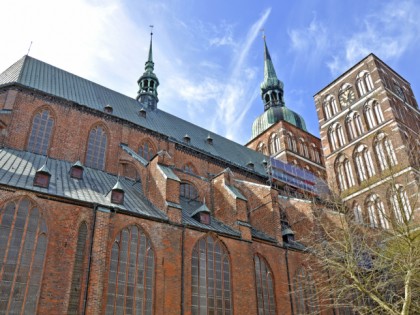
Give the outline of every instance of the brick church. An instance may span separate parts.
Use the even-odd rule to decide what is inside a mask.
[[[144,73],[138,80],[139,90],[136,98],[129,97],[28,56],[24,56],[0,75],[0,314],[330,314],[332,310],[325,310],[317,293],[316,282],[306,265],[305,243],[298,240],[311,229],[312,196],[319,194],[319,182],[327,181],[331,190],[353,205],[356,219],[373,227],[388,227],[378,208],[393,212],[393,195],[398,194],[407,201],[401,215],[420,211],[411,207],[412,189],[401,184],[389,190],[387,195],[367,194],[367,188],[387,185],[387,170],[396,165],[402,177],[419,170],[415,158],[406,152],[409,140],[418,145],[420,130],[420,112],[409,84],[372,53],[314,96],[320,125],[321,140],[308,132],[302,117],[285,105],[283,83],[278,79],[264,38],[264,80],[261,86],[263,112],[252,125],[252,139],[244,146],[158,109],[158,78],[155,74],[151,41]]]

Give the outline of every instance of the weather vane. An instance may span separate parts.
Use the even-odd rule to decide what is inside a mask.
[[[263,39],[265,39],[266,35],[265,37],[265,29],[263,28],[261,29],[260,30],[260,31],[262,34]]]
[[[149,25],[149,26],[151,29],[151,35],[153,35],[153,28],[154,26],[153,25]]]

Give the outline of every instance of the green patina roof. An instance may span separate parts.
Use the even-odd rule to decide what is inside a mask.
[[[255,119],[252,128],[252,139],[256,137],[262,133],[270,127],[276,123],[280,121],[285,121],[305,131],[307,131],[305,122],[303,118],[298,114],[291,110],[285,106],[276,106],[270,108],[261,115]]]
[[[264,37],[264,80],[261,84],[261,94],[264,101],[264,95],[270,95],[270,93],[276,94],[279,91],[281,94],[278,99],[270,99],[265,105],[265,110],[263,114],[256,118],[252,126],[252,140],[270,127],[280,121],[285,121],[307,132],[305,121],[301,116],[285,106],[283,98],[283,84],[277,77],[273,63],[267,47],[265,36]]]

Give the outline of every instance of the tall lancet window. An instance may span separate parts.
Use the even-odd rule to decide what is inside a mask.
[[[191,280],[192,285],[191,292],[192,296],[191,305],[191,315],[214,314],[229,315],[233,313],[230,273],[230,262],[227,251],[221,242],[209,235],[197,241],[193,249],[191,263],[191,271],[192,275]]]
[[[295,274],[293,278],[293,298],[296,314],[306,315],[307,314],[319,314],[319,304],[315,284],[315,282],[309,272],[307,272],[302,266]]]
[[[105,161],[107,142],[107,135],[105,129],[101,126],[97,126],[90,130],[88,141],[85,164],[86,166],[98,169],[104,169],[105,165]]]
[[[33,152],[38,154],[47,155],[51,139],[54,124],[54,120],[50,114],[49,110],[45,109],[35,114],[32,123],[31,132],[29,136],[28,143],[27,147],[28,151]]]
[[[47,249],[48,231],[42,212],[32,201],[24,197],[17,200],[9,202],[0,209],[0,310],[1,314],[38,314],[37,309],[44,269],[44,263]]]
[[[335,163],[335,167],[338,185],[341,192],[355,185],[355,181],[353,175],[350,162],[349,161],[346,156],[342,155],[340,155],[337,159]]]
[[[150,241],[143,231],[136,226],[132,225],[120,231],[115,238],[110,255],[108,282],[108,288],[105,314],[142,314],[153,315],[154,283],[155,282],[154,271],[155,258],[153,249]]]
[[[371,227],[376,228],[381,227],[385,229],[389,229],[389,223],[387,214],[385,211],[384,205],[380,199],[377,195],[373,194],[367,198],[366,203],[370,224]]]
[[[360,145],[355,149],[354,154],[355,164],[356,164],[360,182],[362,182],[376,174],[375,171],[370,153],[366,145]]]
[[[392,166],[398,165],[397,164],[397,160],[396,155],[391,142],[386,135],[382,132],[375,137],[374,144],[376,154],[381,170],[385,170]]]
[[[396,221],[399,223],[402,223],[410,221],[412,216],[412,210],[408,196],[402,185],[397,185],[391,188],[390,199]]]
[[[257,293],[258,311],[258,315],[276,315],[276,309],[274,291],[273,276],[268,264],[264,258],[256,254],[254,257],[255,266],[256,284]]]
[[[269,145],[270,151],[270,155],[274,155],[276,153],[280,150],[280,141],[278,135],[275,133],[274,133],[270,136]]]

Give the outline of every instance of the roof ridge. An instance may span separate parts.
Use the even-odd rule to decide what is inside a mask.
[[[27,59],[30,58],[32,58],[27,55],[25,55],[20,59],[24,59],[23,62],[23,63],[20,69],[18,79],[17,77],[17,82],[21,82],[20,81],[23,75],[24,69],[27,63]]]

